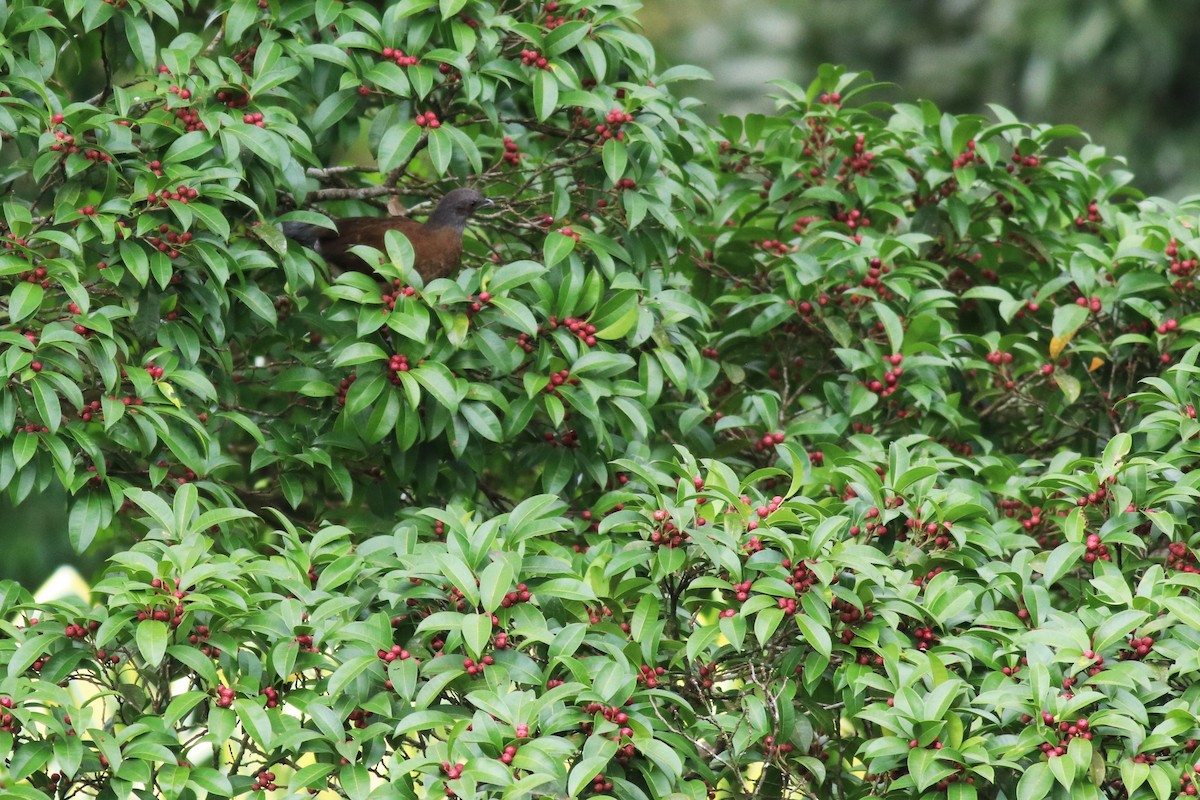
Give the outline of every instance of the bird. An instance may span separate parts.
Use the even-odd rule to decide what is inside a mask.
[[[336,231],[308,223],[283,222],[283,232],[285,236],[317,252],[328,262],[340,268],[373,274],[368,264],[348,250],[353,246],[364,245],[383,251],[386,231],[397,230],[404,234],[412,245],[414,253],[414,268],[425,282],[453,274],[461,265],[463,233],[469,218],[480,209],[494,205],[492,201],[473,188],[459,188],[446,193],[424,224],[405,217],[355,217],[335,219]]]

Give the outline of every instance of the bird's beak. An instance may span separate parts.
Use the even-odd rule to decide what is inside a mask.
[[[495,205],[493,200],[487,198],[483,198],[482,202],[481,207],[490,207]]]

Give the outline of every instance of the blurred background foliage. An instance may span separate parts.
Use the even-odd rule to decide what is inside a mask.
[[[926,99],[953,113],[986,113],[989,102],[1005,106],[1026,122],[1074,123],[1114,154],[1126,156],[1141,191],[1176,199],[1200,190],[1200,84],[1194,78],[1188,53],[1200,30],[1200,5],[1170,0],[1059,0],[1011,0],[1001,3],[984,0],[854,0],[646,0],[640,17],[664,64],[698,64],[713,73],[714,81],[689,83],[682,89],[706,101],[705,116],[771,111],[769,79],[784,78],[806,85],[821,63],[838,63],[896,86],[873,97],[892,101]],[[59,564],[72,563],[88,576],[104,561],[102,552],[76,557],[67,542],[65,500],[61,492],[51,492],[14,508],[0,498],[0,575],[36,588]]]
[[[769,80],[782,77],[805,85],[821,63],[844,64],[850,71],[870,71],[878,81],[896,84],[892,91],[871,96],[893,102],[925,98],[953,114],[986,113],[989,103],[1005,106],[1027,123],[1075,124],[1112,154],[1126,157],[1142,192],[1177,199],[1200,192],[1200,90],[1189,54],[1200,31],[1200,3],[1165,0],[1062,0],[1050,3],[1039,0],[911,0],[899,3],[888,0],[697,0],[647,0],[640,16],[663,61],[701,65],[714,75],[711,83],[688,83],[685,90],[705,101],[710,120],[721,114],[771,111]]]

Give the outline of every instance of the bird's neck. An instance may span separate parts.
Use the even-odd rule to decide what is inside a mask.
[[[460,232],[464,229],[466,220],[459,215],[455,214],[453,209],[444,207],[439,205],[428,218],[426,222],[426,227],[431,229],[438,228],[450,228]]]

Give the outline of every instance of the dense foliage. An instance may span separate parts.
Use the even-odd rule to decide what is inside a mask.
[[[59,483],[71,494],[70,531],[78,549],[112,552],[92,599],[35,603],[23,587],[0,584],[0,740],[11,797],[211,796],[753,798],[1152,798],[1195,794],[1200,627],[1194,505],[1197,211],[1142,201],[1117,163],[1071,128],[1026,126],[999,107],[987,118],[871,102],[865,78],[826,67],[807,88],[780,81],[778,113],[703,124],[669,86],[695,70],[659,70],[624,1],[404,0],[387,4],[235,0],[212,14],[179,0],[0,2],[0,178],[5,182],[0,485],[17,504]],[[284,241],[278,224],[424,201],[469,183],[498,201],[472,228],[464,272],[422,286],[405,239],[394,235],[373,276],[329,273],[319,257]]]

